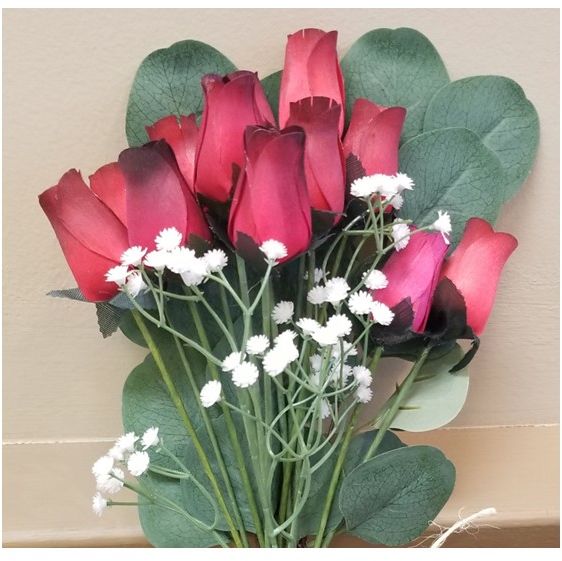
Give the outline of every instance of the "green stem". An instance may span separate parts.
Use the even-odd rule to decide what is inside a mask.
[[[223,512],[234,541],[238,548],[243,546],[238,532],[226,505],[216,478],[200,441],[197,436],[194,426],[177,391],[160,352],[141,315],[138,311],[133,310],[132,314],[143,337],[146,342],[172,400],[180,416],[188,434],[193,443],[205,473],[210,481],[212,488],[220,507]]]
[[[423,351],[412,367],[409,373],[400,386],[397,393],[394,398],[392,404],[383,417],[376,436],[366,454],[363,461],[367,461],[375,455],[384,437],[386,432],[390,427],[399,409],[401,404],[408,393],[427,357],[432,347],[428,345]]]
[[[355,424],[360,407],[356,407],[349,424],[344,437],[332,476],[328,490],[319,528],[314,544],[314,547],[318,548],[322,546],[325,531],[332,508],[333,503],[340,479],[340,476],[352,436]]]
[[[219,404],[224,415],[225,422],[238,466],[242,479],[243,485],[247,495],[249,506],[256,529],[256,533],[259,539],[263,532],[257,506],[240,443],[238,434],[232,418],[231,412],[225,404],[221,401]],[[197,332],[203,347],[210,348],[208,338],[197,307],[191,301],[189,305]],[[213,380],[220,380],[219,372],[215,364],[209,363],[210,374]]]
[[[237,502],[232,484],[218,441],[215,431],[208,414],[207,410],[200,404],[200,400],[197,400],[200,405],[200,413],[216,457],[220,472],[226,488],[238,527],[241,531],[240,535],[245,547],[249,547],[243,521]],[[200,390],[197,385],[192,371],[182,346],[178,339],[174,337],[178,353],[194,395],[198,395]]]

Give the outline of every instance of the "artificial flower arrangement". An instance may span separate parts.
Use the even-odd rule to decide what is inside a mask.
[[[335,33],[306,28],[288,37],[283,70],[260,81],[254,72],[240,70],[212,47],[190,39],[152,53],[142,62],[134,81],[127,111],[128,149],[92,175],[88,187],[77,170],[71,170],[39,197],[79,287],[51,294],[95,303],[103,336],[119,330],[134,343],[148,348],[148,356],[128,377],[123,392],[124,434],[92,468],[97,488],[92,507],[97,514],[120,504],[138,504],[140,520],[148,540],[157,547],[327,547],[336,534],[346,532],[370,542],[393,546],[407,544],[422,534],[450,497],[456,476],[453,465],[436,447],[403,445],[400,430],[425,431],[447,424],[461,409],[469,387],[468,367],[489,317],[502,268],[517,244],[514,237],[491,227],[503,203],[517,191],[530,171],[538,143],[537,113],[518,85],[503,76],[478,76],[451,82],[438,53],[425,37],[413,29],[376,29],[359,38],[339,64]],[[399,357],[411,366],[392,394],[373,409],[369,404],[385,357]],[[133,503],[115,496],[125,487],[139,496]]]

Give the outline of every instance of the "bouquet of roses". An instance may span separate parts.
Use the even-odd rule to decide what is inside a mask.
[[[393,430],[425,431],[447,424],[460,411],[468,390],[467,366],[476,352],[492,307],[502,267],[517,245],[514,237],[491,228],[502,204],[518,190],[531,168],[538,141],[538,120],[534,108],[514,81],[499,76],[480,76],[450,82],[440,57],[426,38],[412,29],[377,29],[358,39],[339,65],[335,33],[308,28],[289,36],[283,70],[260,81],[255,72],[241,71],[212,47],[186,40],[148,55],[136,74],[127,111],[128,149],[92,175],[88,187],[77,170],[70,170],[39,199],[54,229],[79,288],[50,293],[95,303],[101,332],[107,337],[119,328],[132,342],[148,348],[148,357],[128,376],[123,393],[124,435],[92,466],[97,488],[92,507],[97,514],[119,504],[138,504],[141,524],[149,542],[158,547],[258,546],[265,547],[328,546],[336,533],[347,532],[373,543],[400,546],[418,537],[435,518],[454,489],[455,467],[436,447],[404,445]],[[368,408],[384,357],[399,357],[411,365],[395,392]],[[132,503],[115,496],[125,487],[138,496]]]

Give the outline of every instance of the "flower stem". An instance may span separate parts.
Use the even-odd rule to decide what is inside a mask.
[[[160,352],[141,315],[138,311],[133,310],[132,314],[158,368],[172,400],[193,443],[204,470],[210,482],[220,507],[223,512],[234,541],[238,548],[243,546],[237,529],[226,505],[216,478],[213,472],[204,450],[198,438],[194,427],[181,398],[177,391]]]

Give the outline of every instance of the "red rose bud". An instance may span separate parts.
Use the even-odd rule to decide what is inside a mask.
[[[307,250],[311,240],[311,212],[304,171],[304,132],[296,127],[282,130],[267,129],[256,127],[249,127],[245,134],[246,165],[237,182],[230,211],[228,229],[230,239],[237,249],[244,243],[242,234],[249,237],[258,247],[267,240],[274,239],[284,244],[287,248],[287,260]]]
[[[173,115],[162,118],[151,126],[146,127],[147,133],[151,141],[164,140],[172,148],[180,170],[185,180],[192,191],[194,191],[194,183],[195,155],[199,132],[197,126],[195,114],[191,114],[188,116],[182,116],[178,118]]]
[[[138,147],[130,148],[122,152],[119,157],[119,164],[125,179],[128,237],[130,246],[141,245],[150,251],[155,248],[155,238],[163,229],[174,227],[182,234],[182,243],[188,243],[192,234],[207,241],[211,241],[211,234],[201,210],[197,204],[179,169],[170,147],[163,140]]]
[[[216,75],[205,75],[202,80],[205,97],[205,104],[196,154],[195,191],[207,198],[226,203],[230,195],[237,172],[244,164],[244,131],[248,125],[274,125],[274,118],[272,112],[256,74],[248,71],[239,71],[223,77]]]
[[[518,244],[517,239],[508,233],[495,232],[489,223],[479,218],[472,218],[467,222],[463,236],[458,246],[445,263],[441,272],[441,278],[446,277],[452,282],[464,298],[467,315],[467,322],[477,336],[483,332],[492,309],[499,280],[502,270],[507,260],[516,248]]]
[[[290,115],[288,121],[289,126],[299,126],[304,130],[306,139],[305,144],[304,159],[306,180],[311,206],[317,210],[338,213],[342,213],[344,206],[345,180],[345,165],[338,127],[339,119],[342,112],[341,106],[331,99],[324,97],[310,97],[290,104]]]
[[[116,284],[106,282],[105,273],[120,262],[120,256],[129,246],[126,228],[124,224],[124,182],[116,164],[110,164],[97,171],[91,178],[92,191],[87,187],[77,170],[71,170],[64,174],[57,185],[43,192],[39,197],[40,205],[50,221],[75,279],[83,295],[90,301],[106,301],[116,295],[118,288]]]
[[[392,308],[409,297],[413,313],[413,321],[411,329],[416,332],[423,332],[428,318],[431,303],[437,284],[441,268],[448,246],[440,233],[429,233],[422,231],[411,235],[408,245],[403,249],[392,254],[382,269],[388,280],[388,284],[386,288],[376,290],[372,292],[373,299],[381,302]]]
[[[284,127],[288,123],[291,111],[290,104],[309,97],[326,97],[333,100],[341,107],[345,107],[345,96],[342,73],[338,60],[336,47],[337,31],[325,32],[318,29],[305,29],[288,36],[284,66],[281,79],[279,105],[279,118],[280,126]],[[339,117],[339,132],[341,137],[344,125],[344,115],[342,111]]]
[[[352,155],[358,159],[367,176],[379,173],[389,175],[395,175],[398,171],[398,152],[400,137],[406,114],[406,109],[399,107],[385,108],[365,99],[358,99],[353,107],[350,123],[343,142],[344,154],[346,159]]]

